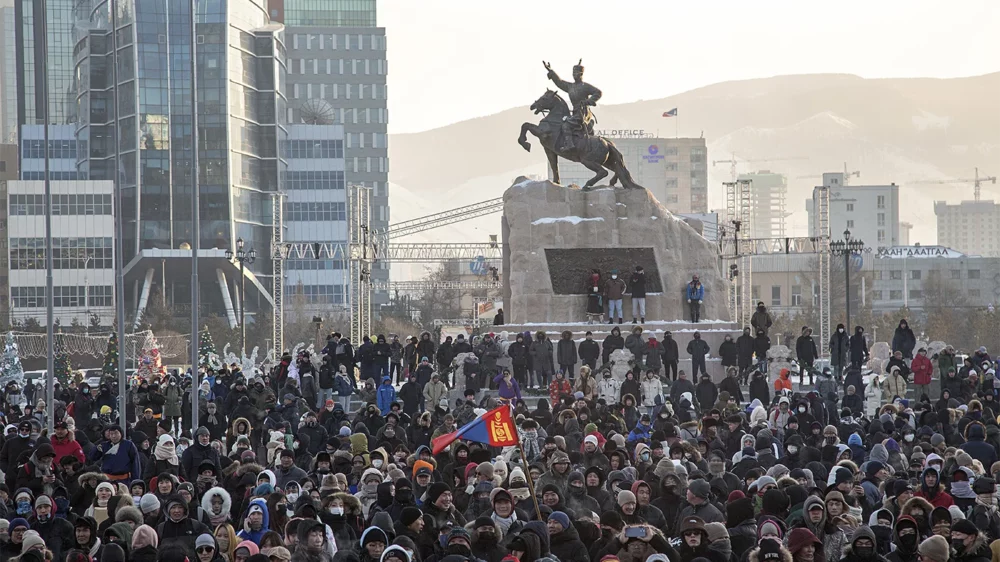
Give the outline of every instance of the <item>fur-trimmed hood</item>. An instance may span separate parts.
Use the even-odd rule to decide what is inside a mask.
[[[256,477],[258,474],[264,470],[264,468],[262,465],[255,463],[242,463],[236,468],[235,473],[236,476],[241,477],[246,474],[252,474]]]
[[[222,510],[220,515],[227,514],[231,511],[232,505],[231,495],[224,488],[216,486],[205,492],[201,501],[201,507],[211,516],[213,513],[211,500],[213,496],[218,496],[222,498]]]
[[[78,482],[82,487],[86,481],[92,478],[96,480],[98,484],[105,482],[109,482],[109,480],[105,474],[97,472],[86,472],[78,475]]]
[[[344,503],[345,515],[351,515],[362,516],[362,506],[360,500],[351,494],[343,492],[338,492],[333,495],[334,498],[339,499]]]
[[[231,425],[231,431],[235,437],[235,435],[248,435],[252,432],[253,427],[249,420],[244,417],[239,417],[232,420]],[[241,434],[237,432],[237,427],[241,422],[246,424],[247,428],[247,432],[245,434]]]
[[[690,462],[694,463],[698,463],[702,461],[702,456],[698,448],[689,442],[685,441],[678,441],[677,443],[685,455],[690,455]]]
[[[929,517],[934,508],[934,507],[930,502],[923,498],[918,496],[914,496],[901,506],[900,513],[908,515],[913,507],[918,507],[922,509],[928,517]]]
[[[780,550],[782,558],[782,562],[793,562],[793,556],[784,544],[781,544]],[[759,547],[755,547],[755,548],[751,550],[748,556],[748,562],[760,562],[759,557]]]
[[[469,522],[465,525],[465,529],[470,533],[472,543],[475,544],[478,540],[478,531],[474,520]],[[504,539],[504,534],[502,530],[498,524],[494,520],[493,525],[497,537],[500,542]]]

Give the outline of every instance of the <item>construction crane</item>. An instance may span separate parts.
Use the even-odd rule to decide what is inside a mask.
[[[750,159],[739,159],[735,153],[732,153],[731,158],[723,160],[713,160],[713,166],[720,164],[729,164],[731,173],[731,181],[736,183],[737,177],[737,164],[741,163],[768,162],[803,160],[808,160],[808,157],[802,156],[781,157]]]
[[[844,162],[843,168],[844,177],[843,181],[844,185],[849,185],[849,181],[851,176],[860,177],[860,170],[852,171],[848,170],[847,162]],[[796,179],[817,178],[822,178],[822,174],[813,174],[809,175],[796,176]]]
[[[997,176],[984,176],[980,177],[978,167],[975,167],[975,178],[957,179],[933,180],[923,180],[912,182],[914,184],[941,184],[974,183],[974,200],[978,202],[981,197],[981,184],[985,182],[997,183]]]

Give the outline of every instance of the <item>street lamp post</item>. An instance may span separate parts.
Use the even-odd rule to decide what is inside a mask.
[[[256,258],[256,253],[255,249],[251,247],[248,251],[244,251],[245,242],[241,236],[236,243],[236,254],[228,248],[225,253],[226,258],[231,261],[234,259],[239,263],[241,278],[240,301],[240,320],[239,318],[241,339],[240,344],[242,353],[245,355],[246,349],[245,340],[246,336],[245,321],[245,266],[248,264],[253,264]]]
[[[834,241],[830,243],[830,249],[832,256],[844,256],[845,274],[845,296],[846,328],[850,331],[850,261],[852,256],[862,254],[865,250],[864,242],[859,239],[852,238],[849,230],[844,230],[844,240]]]

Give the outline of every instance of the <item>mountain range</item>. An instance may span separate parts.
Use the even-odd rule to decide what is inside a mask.
[[[860,171],[860,176],[850,178],[853,185],[898,183],[901,190],[901,220],[914,224],[910,242],[936,243],[935,199],[956,202],[973,199],[972,183],[920,184],[913,182],[972,177],[978,165],[981,175],[1000,174],[1000,72],[980,76],[946,79],[916,78],[869,79],[847,74],[793,75],[718,83],[659,99],[595,107],[600,129],[640,129],[666,136],[705,137],[709,161],[738,159],[737,173],[768,169],[788,177],[789,234],[806,235],[805,202],[824,171]],[[516,142],[521,122],[538,120],[528,109],[527,105],[417,133],[390,135],[390,200],[392,223],[502,195],[517,175],[546,175],[544,156],[535,142],[535,151],[525,152]],[[484,241],[487,234],[499,232],[499,220],[496,215],[425,233],[424,241]],[[709,209],[723,207],[722,182],[731,179],[731,165],[719,163],[709,169]],[[984,185],[982,199],[1000,200],[1000,185]],[[678,107],[678,117],[664,119],[662,112]]]

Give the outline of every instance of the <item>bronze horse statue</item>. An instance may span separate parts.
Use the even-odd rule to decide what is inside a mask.
[[[518,142],[526,151],[530,151],[531,146],[526,137],[526,133],[530,132],[537,137],[545,150],[555,183],[559,183],[558,157],[582,164],[597,174],[584,185],[582,189],[589,189],[608,175],[608,169],[614,174],[608,184],[613,188],[620,179],[623,187],[639,189],[643,188],[634,181],[626,167],[621,153],[610,140],[599,136],[578,132],[571,148],[563,149],[568,144],[560,140],[560,135],[565,134],[563,124],[571,115],[569,107],[557,92],[548,90],[529,107],[536,114],[542,113],[546,114],[538,125],[527,122],[523,123]]]

